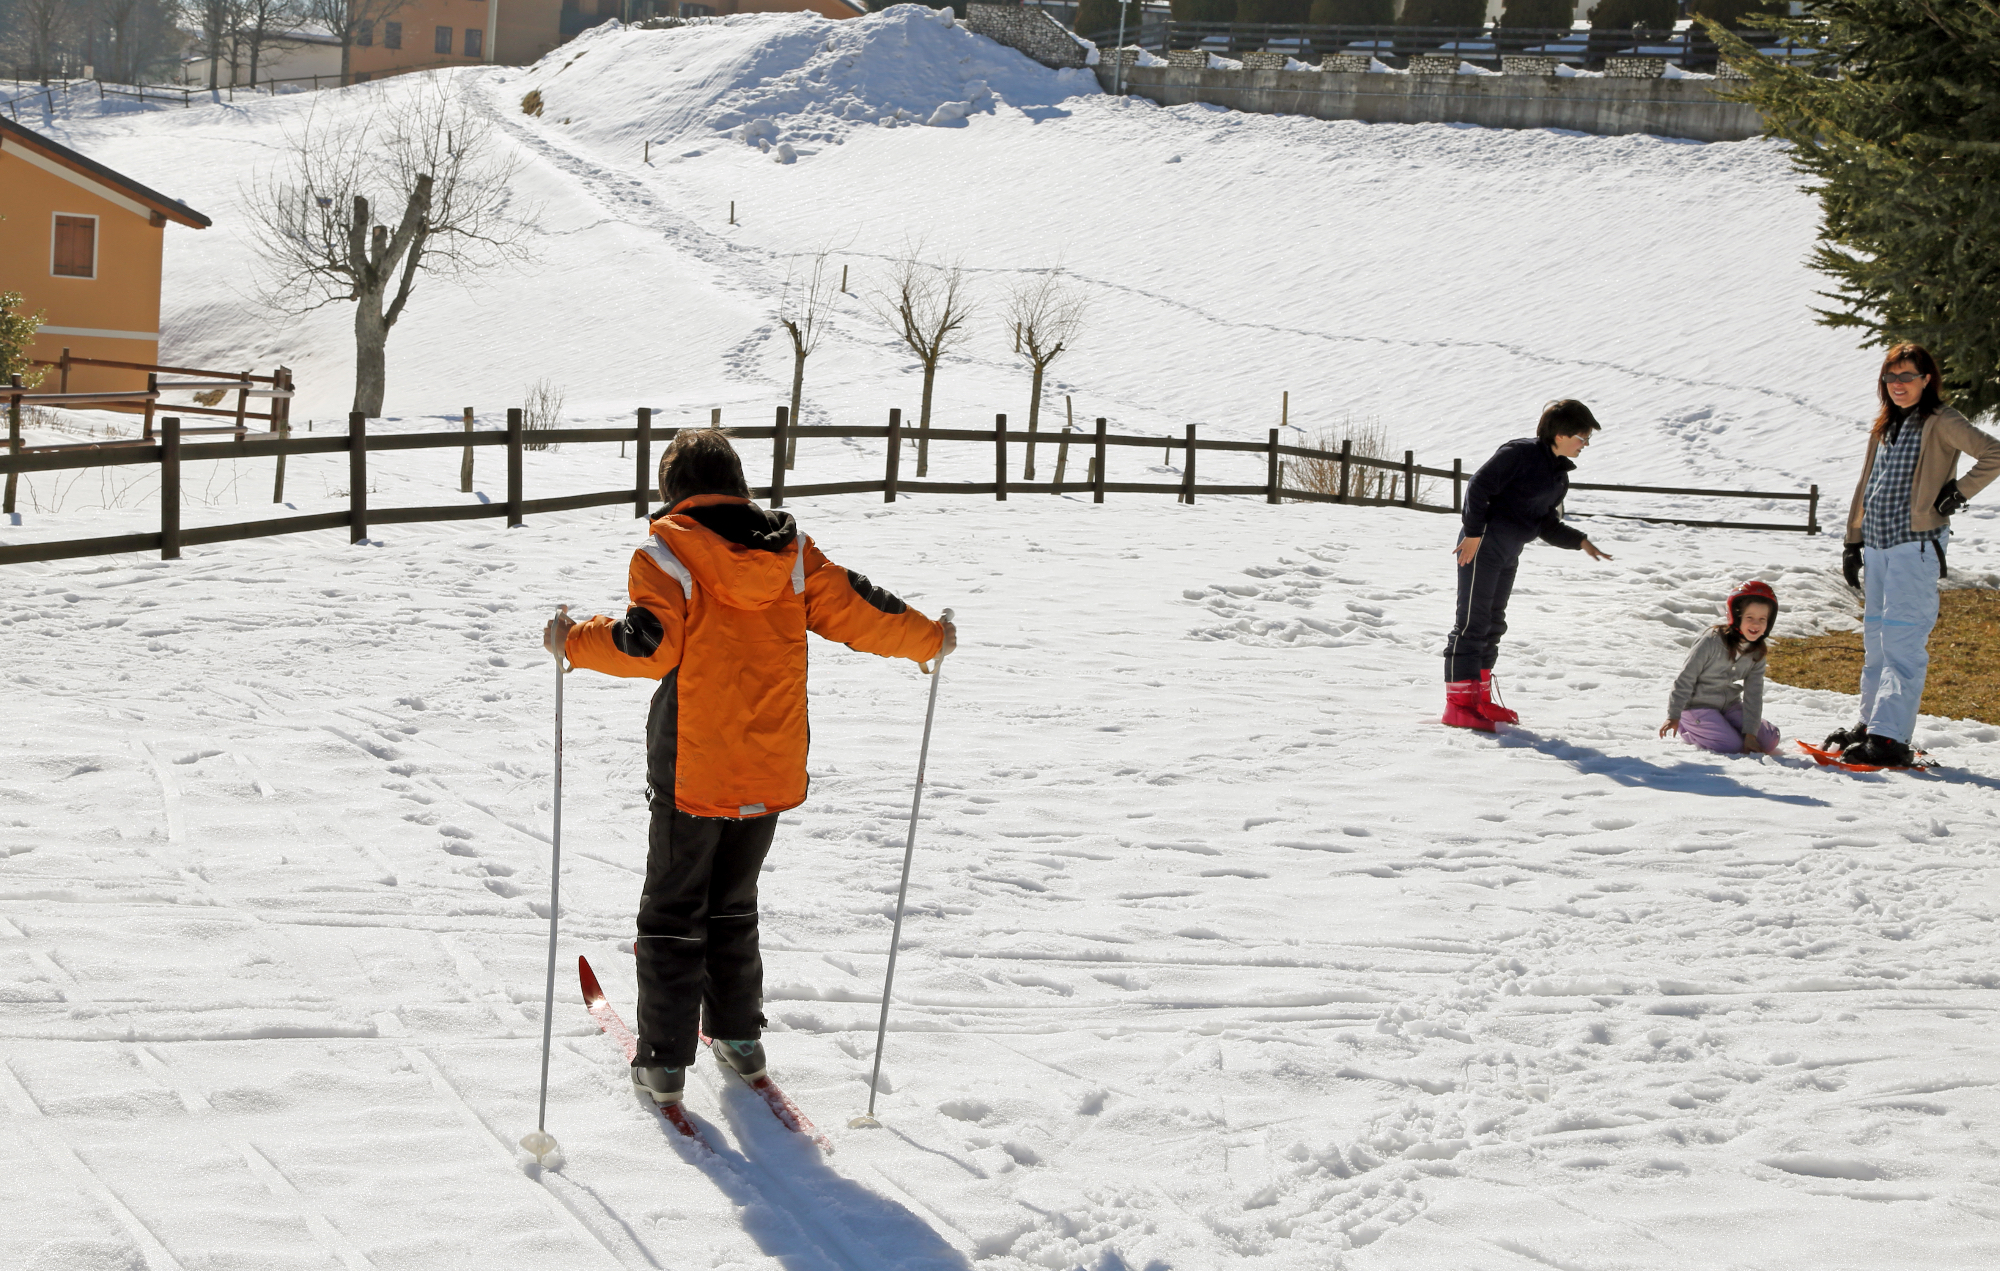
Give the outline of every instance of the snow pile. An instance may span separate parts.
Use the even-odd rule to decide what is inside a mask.
[[[588,143],[634,145],[640,142],[709,141],[720,133],[763,149],[839,144],[860,127],[963,124],[969,115],[994,112],[1002,103],[1016,108],[1042,106],[1101,90],[1088,70],[1049,70],[1016,51],[956,26],[951,11],[910,4],[851,20],[833,21],[814,14],[745,14],[680,28],[650,31],[608,23],[594,28],[525,71],[503,77],[511,90],[542,92],[545,119],[567,123],[570,134]]]

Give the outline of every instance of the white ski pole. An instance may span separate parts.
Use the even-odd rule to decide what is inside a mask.
[[[933,669],[905,850],[878,1026],[878,1033],[870,1082],[870,1096],[867,1113],[850,1121],[850,1128],[879,1128],[874,1111],[894,975],[922,798],[929,745],[944,656],[941,651]],[[950,623],[954,612],[948,607],[942,612],[941,621]]]
[[[562,793],[564,650],[566,632],[559,627],[555,656],[554,768],[551,877],[548,953],[537,1128],[520,1141],[520,1146],[539,1161],[558,1148],[557,1140],[545,1130],[548,1077],[552,1036],[553,1003],[558,930]],[[567,619],[567,604],[559,607],[558,623]]]

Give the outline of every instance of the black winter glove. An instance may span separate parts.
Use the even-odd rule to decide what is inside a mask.
[[[1862,544],[1844,544],[1843,552],[1842,573],[1849,587],[1859,588],[1861,584],[1862,560]]]
[[[1934,504],[1935,511],[1942,516],[1949,517],[1964,507],[1969,501],[1959,490],[1955,479],[1947,481],[1940,490]]]

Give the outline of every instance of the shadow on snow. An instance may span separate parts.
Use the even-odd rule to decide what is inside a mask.
[[[702,1170],[741,1211],[742,1231],[788,1271],[969,1271],[970,1263],[926,1222],[903,1205],[834,1171],[813,1144],[779,1124],[759,1096],[734,1080],[725,1078],[718,1093],[724,1117],[735,1136],[735,1145],[726,1142],[713,1125],[689,1113],[714,1149],[713,1155],[686,1140],[660,1120],[657,1128],[684,1160]]]
[[[1568,764],[1585,774],[1605,776],[1620,785],[1711,797],[1752,798],[1799,806],[1822,807],[1830,806],[1826,800],[1804,795],[1778,794],[1749,785],[1712,767],[1692,762],[1662,764],[1630,755],[1616,755],[1566,741],[1542,736],[1511,725],[1500,737],[1500,745],[1532,749]]]

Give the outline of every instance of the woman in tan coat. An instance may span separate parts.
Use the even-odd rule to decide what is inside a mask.
[[[2000,474],[2000,443],[1944,403],[1936,361],[1923,346],[1908,342],[1889,349],[1877,379],[1878,412],[1847,521],[1842,569],[1849,584],[1864,589],[1864,667],[1861,678],[1861,719],[1854,727],[1834,733],[1826,742],[1849,762],[1896,767],[1913,763],[1912,741],[1927,670],[1929,636],[1938,614],[1938,584],[1944,575],[1950,516]],[[1960,454],[1972,457],[1975,465],[1961,477],[1955,472]]]

